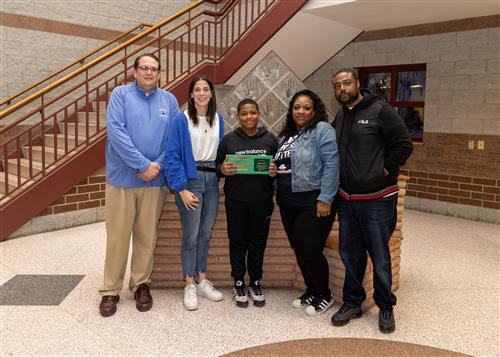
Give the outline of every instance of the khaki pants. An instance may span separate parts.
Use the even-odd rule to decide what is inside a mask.
[[[131,274],[128,288],[133,292],[137,286],[143,283],[150,284],[153,267],[153,256],[157,238],[157,224],[162,211],[166,194],[166,186],[135,188],[121,188],[107,184],[105,196],[106,202],[106,223],[107,239],[103,286],[98,292],[102,295],[118,295],[123,287],[123,282],[127,264],[131,233],[132,238]]]

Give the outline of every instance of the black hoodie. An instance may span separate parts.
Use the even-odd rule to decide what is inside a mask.
[[[351,109],[344,106],[338,110],[334,126],[336,130],[341,162],[339,194],[347,200],[365,200],[383,197],[398,190],[397,179],[399,172],[399,167],[404,164],[411,154],[413,147],[408,130],[400,116],[390,105],[379,100],[367,90],[361,90],[363,99]]]
[[[227,154],[252,155],[270,155],[274,157],[278,147],[277,140],[265,127],[260,127],[255,135],[249,136],[239,127],[232,132],[225,135],[219,145],[217,153],[217,171],[219,175],[225,177],[224,192],[227,198],[239,201],[250,202],[265,200],[271,198],[274,193],[273,178],[267,175],[243,175],[225,176],[221,174],[221,166]]]

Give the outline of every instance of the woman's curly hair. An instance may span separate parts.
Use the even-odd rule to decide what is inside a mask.
[[[302,128],[303,130],[307,131],[311,130],[316,127],[317,123],[321,121],[328,122],[328,117],[325,105],[322,101],[319,96],[310,90],[305,89],[295,93],[291,99],[289,105],[285,122],[284,126],[279,135],[281,137],[289,138],[297,133],[298,129],[293,119],[293,107],[298,97],[303,96],[308,97],[313,103],[313,107],[314,115],[313,119]]]

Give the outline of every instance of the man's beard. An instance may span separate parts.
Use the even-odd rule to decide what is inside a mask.
[[[339,96],[336,98],[342,105],[346,105],[347,106],[351,104],[356,101],[359,97],[360,96],[360,92],[358,91],[352,94],[348,93],[344,93],[348,95],[348,98],[344,100],[341,99],[343,93]]]

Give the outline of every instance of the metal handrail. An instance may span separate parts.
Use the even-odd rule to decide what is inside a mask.
[[[103,97],[107,97],[113,88],[130,80],[133,64],[127,60],[146,48],[158,42],[158,51],[165,51],[166,68],[173,68],[171,80],[168,74],[162,88],[169,88],[178,85],[193,71],[204,63],[217,63],[228,51],[250,28],[255,19],[264,15],[276,0],[266,0],[261,10],[260,3],[256,5],[256,18],[254,18],[254,3],[249,0],[225,0],[224,5],[214,11],[202,9],[195,14],[190,13],[193,9],[210,0],[200,0],[187,8],[155,25],[78,69],[54,82],[31,96],[11,107],[12,113],[39,98],[40,103],[9,124],[0,127],[0,135],[3,139],[0,149],[3,159],[0,163],[4,180],[2,189],[7,195],[16,192],[36,177],[44,176],[69,154],[83,147],[89,147],[105,129],[101,112]],[[41,148],[41,172],[36,173],[33,169],[32,149],[35,145]],[[20,159],[24,156],[29,158],[28,181],[21,179]],[[17,181],[9,179],[11,159],[16,160]],[[38,122],[26,122],[29,127],[24,128],[16,125],[35,117]],[[71,102],[64,102],[63,107],[57,107],[57,101],[67,97]],[[115,67],[119,71],[112,71],[108,77],[100,79],[102,74]],[[189,18],[181,23],[170,23],[183,15]],[[45,95],[57,89],[56,98]],[[97,113],[90,124],[90,110]],[[195,46],[195,57],[190,57],[192,52],[190,46]],[[187,24],[187,32],[177,31]],[[12,137],[9,130],[14,128],[16,134]],[[13,114],[6,111],[1,112],[2,116]],[[202,15],[208,15],[213,19],[204,19]],[[187,59],[182,56],[183,51],[187,51]],[[87,113],[84,118],[80,117],[82,112]],[[51,144],[46,145],[46,140],[51,140]],[[231,20],[231,30],[227,29]],[[71,97],[71,93],[75,93],[77,97]],[[101,68],[100,63],[107,65]],[[91,108],[94,102],[97,107]],[[236,21],[233,16],[240,17]],[[250,16],[248,24],[246,16]],[[158,53],[160,60],[164,58]],[[78,77],[83,73],[84,78]],[[59,138],[63,141],[58,144]],[[173,62],[170,67],[169,60]]]
[[[0,112],[0,120],[30,103],[55,88],[84,72],[88,69],[96,65],[127,47],[131,44],[143,38],[172,21],[176,19],[204,3],[206,0],[198,0],[196,2],[153,26],[149,29],[135,36],[131,39],[127,41],[92,61],[44,88],[4,110]],[[11,128],[20,122],[16,121],[3,128],[5,130]]]
[[[138,29],[141,29],[145,27],[149,27],[154,26],[150,24],[142,23],[138,25],[123,33],[85,55],[71,63],[63,67],[44,78],[26,88],[7,98],[0,101],[0,106],[6,105],[10,104],[12,100],[29,91],[43,83],[51,79],[75,65],[84,63],[86,59],[92,56],[103,49],[117,42],[126,36]]]

